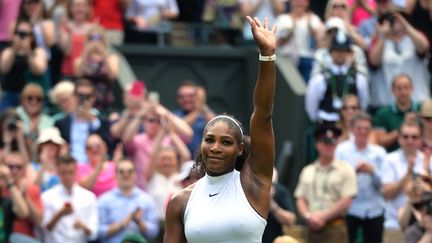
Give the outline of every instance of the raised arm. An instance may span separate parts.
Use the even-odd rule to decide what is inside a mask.
[[[272,124],[273,101],[275,90],[275,61],[260,61],[258,77],[255,87],[253,98],[254,110],[252,115],[250,124],[251,142],[250,156],[247,161],[253,173],[260,178],[264,178],[271,183],[275,150],[274,134]],[[268,19],[266,18],[263,23],[257,18],[252,19],[249,15],[247,18],[251,26],[254,37],[262,56],[271,56],[275,54],[275,34],[276,28],[274,25],[271,31],[268,27]]]

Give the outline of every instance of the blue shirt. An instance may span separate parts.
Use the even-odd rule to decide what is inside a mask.
[[[386,154],[386,152],[384,148],[378,145],[368,144],[365,149],[361,150],[358,149],[353,140],[348,140],[338,145],[335,152],[335,158],[348,162],[356,171],[358,161],[363,160],[368,162],[374,169],[374,173],[370,174],[362,172],[357,172],[357,176],[358,192],[357,197],[353,200],[347,214],[364,219],[373,218],[383,215],[384,211],[385,203],[384,199],[381,193],[381,173],[382,167]]]
[[[195,122],[191,125],[192,131],[193,129],[193,136],[191,140],[187,145],[190,152],[192,156],[194,156],[199,148],[203,137],[203,132],[207,122],[205,116],[201,113],[197,118]],[[187,114],[186,112],[179,110],[175,112],[174,113],[174,114],[181,118],[185,117]]]
[[[141,220],[144,222],[147,227],[147,231],[144,235],[147,239],[151,239],[157,236],[159,229],[159,224],[156,206],[154,201],[149,194],[135,187],[130,195],[126,196],[117,188],[110,191],[104,194],[100,197],[98,202],[99,220],[100,225],[99,226],[98,236],[101,243],[117,243],[121,242],[124,236],[129,233],[139,233],[139,227],[135,222],[131,221],[127,227],[111,236],[108,236],[108,232],[109,226],[113,223],[118,222],[123,220],[136,209],[140,208],[143,212]]]
[[[71,155],[80,163],[87,163],[87,157],[85,147],[87,139],[90,133],[91,128],[95,130],[101,126],[101,122],[98,118],[90,122],[86,121],[78,121],[75,114],[72,115],[71,130],[70,144],[71,150]]]

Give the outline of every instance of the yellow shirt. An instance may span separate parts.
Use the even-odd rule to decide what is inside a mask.
[[[356,174],[352,166],[346,162],[338,160],[334,160],[327,166],[321,166],[318,160],[307,166],[302,170],[298,184],[295,193],[295,198],[303,198],[307,201],[310,212],[314,212],[326,210],[333,206],[335,202],[344,197],[354,197],[357,193],[357,185]]]

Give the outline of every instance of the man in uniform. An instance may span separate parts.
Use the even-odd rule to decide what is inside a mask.
[[[334,156],[337,140],[342,131],[336,127],[331,123],[324,123],[318,126],[314,132],[318,154],[318,159],[314,162],[303,169],[295,192],[296,202],[299,213],[307,222],[308,231],[307,238],[307,243],[318,242],[323,243],[330,242],[338,242],[339,243],[348,242],[348,236],[344,218],[352,202],[352,198],[356,196],[357,192],[357,186],[356,175],[352,167],[344,161],[336,160]]]

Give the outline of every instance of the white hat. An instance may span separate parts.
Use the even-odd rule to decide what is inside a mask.
[[[37,145],[44,144],[42,143],[50,142],[54,143],[58,145],[63,145],[65,142],[63,138],[61,136],[59,131],[56,127],[52,127],[50,128],[46,128],[40,131],[40,133],[36,141]]]
[[[335,28],[340,29],[338,30],[346,31],[346,27],[343,19],[342,19],[338,17],[330,17],[325,23],[325,29],[328,30]]]
[[[186,179],[189,175],[192,168],[195,163],[195,161],[191,160],[184,162],[181,167],[180,172],[176,177],[177,181],[182,181]]]

